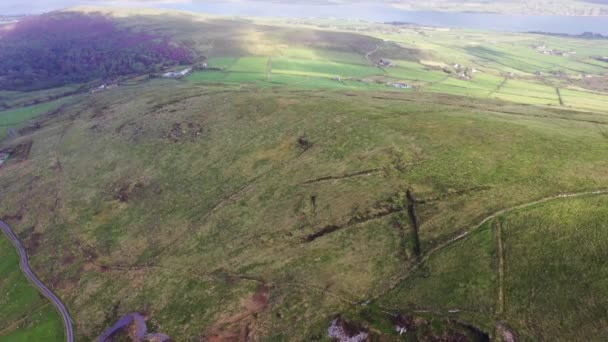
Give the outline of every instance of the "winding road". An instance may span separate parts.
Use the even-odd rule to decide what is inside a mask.
[[[10,226],[4,222],[0,220],[0,228],[7,236],[18,251],[20,258],[20,267],[22,271],[28,279],[39,291],[45,297],[52,302],[52,303],[57,309],[61,315],[64,322],[66,333],[66,340],[69,342],[73,342],[74,338],[72,320],[67,309],[60,299],[50,290],[49,290],[35,274],[30,267],[26,251],[16,235],[12,230]]]

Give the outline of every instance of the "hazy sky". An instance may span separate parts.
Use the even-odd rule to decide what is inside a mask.
[[[132,0],[126,1],[122,0],[28,0],[0,0],[0,14],[41,13],[78,5],[109,5],[126,7],[137,6],[158,7],[156,6],[168,7],[181,4],[188,4],[198,0]]]
[[[124,7],[156,7],[180,9],[191,9],[193,6],[208,3],[232,3],[247,2],[247,0],[0,0],[0,14],[27,14],[47,12],[51,11],[79,5],[94,5]],[[363,0],[283,0],[282,3],[297,3],[301,4],[324,3],[366,2]],[[373,3],[373,0],[367,0],[368,2]]]

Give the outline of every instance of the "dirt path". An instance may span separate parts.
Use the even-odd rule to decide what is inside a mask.
[[[608,194],[608,189],[599,189],[601,190],[588,191],[573,193],[566,193],[545,197],[537,200],[512,207],[499,210],[483,218],[480,222],[469,229],[439,245],[430,250],[414,265],[402,274],[397,276],[392,283],[387,286],[387,288],[375,295],[369,298],[366,302],[369,302],[377,299],[391,292],[411,276],[414,274],[417,269],[436,253],[458,241],[463,239],[479,229],[486,223],[496,218],[505,214],[524,209],[537,205],[560,199],[572,198],[595,195],[603,195]]]
[[[433,86],[437,84],[439,84],[449,79],[450,77],[450,75],[445,75],[445,76],[435,81],[429,82],[423,87],[429,87]]]
[[[63,185],[63,168],[60,159],[58,151],[58,146],[54,153],[55,160],[55,164],[53,168],[55,175],[55,200],[53,210],[55,214],[54,216],[57,221],[64,224],[62,217],[61,208],[62,210],[62,205],[63,191],[62,193]]]
[[[73,342],[74,338],[72,320],[67,309],[61,300],[50,290],[49,290],[35,274],[30,267],[26,251],[17,236],[5,222],[0,221],[0,228],[6,235],[15,247],[17,250],[20,257],[20,267],[23,273],[27,278],[38,290],[46,298],[55,306],[62,317],[64,323],[66,334],[66,341]]]
[[[371,60],[371,55],[375,53],[380,49],[380,45],[376,45],[375,49],[370,51],[367,53],[366,53],[365,57],[369,62],[375,66],[377,66],[376,63]]]
[[[489,97],[500,91],[505,85],[508,81],[508,79],[506,76],[503,81],[491,92],[488,94],[488,98]]]
[[[504,251],[502,235],[502,224],[498,219],[495,224],[497,244],[498,268],[498,293],[496,314],[501,315],[504,311],[505,300],[504,291],[504,270],[505,264],[504,255]]]

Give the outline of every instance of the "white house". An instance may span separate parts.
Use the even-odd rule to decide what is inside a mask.
[[[192,70],[192,68],[187,68],[183,70],[178,72],[168,72],[162,75],[165,78],[177,78],[185,76],[191,72]]]

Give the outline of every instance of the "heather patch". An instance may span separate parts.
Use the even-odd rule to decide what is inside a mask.
[[[0,33],[0,90],[34,90],[90,81],[98,79],[111,79],[119,76],[155,72],[161,71],[169,67],[194,62],[194,56],[189,48],[173,41],[168,37],[122,28],[111,18],[95,14],[54,13],[30,17],[3,29]]]

